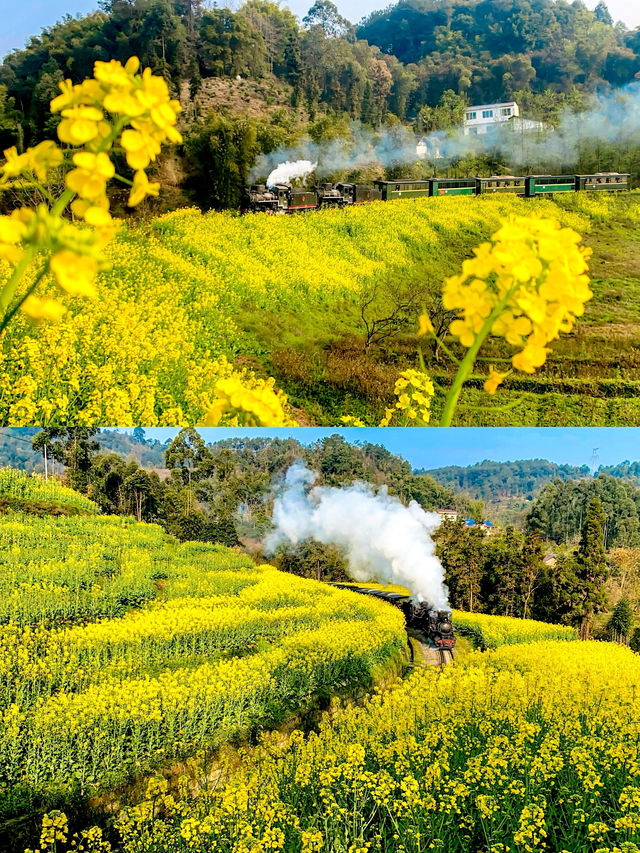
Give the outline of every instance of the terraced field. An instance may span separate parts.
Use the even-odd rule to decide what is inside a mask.
[[[445,277],[458,271],[463,260],[511,214],[543,213],[577,229],[594,249],[594,298],[575,331],[555,343],[547,365],[533,376],[514,374],[494,398],[480,390],[490,362],[499,367],[510,355],[503,343],[485,349],[458,411],[458,424],[640,424],[636,390],[640,380],[637,329],[639,193],[620,198],[595,198],[581,194],[557,201],[498,198],[405,200],[342,211],[327,211],[291,218],[176,211],[142,227],[124,228],[109,251],[112,268],[100,277],[98,299],[90,305],[77,301],[60,323],[34,328],[21,319],[3,339],[0,375],[0,421],[9,424],[57,423],[168,424],[201,422],[210,406],[217,380],[229,374],[229,364],[253,370],[258,377],[275,376],[276,385],[288,394],[295,418],[301,423],[336,424],[347,414],[377,424],[391,400],[399,371],[416,365],[416,318],[423,304],[431,304]],[[368,321],[385,316],[401,294],[412,293],[406,326],[390,337],[366,346],[363,312]],[[427,346],[427,372],[446,386],[452,375],[445,357],[434,358]]]
[[[243,554],[200,543],[177,544],[158,527],[117,517],[89,516],[42,518],[13,513],[0,518],[0,817],[19,814],[43,803],[86,796],[120,785],[173,760],[243,738],[315,706],[325,695],[370,687],[378,670],[397,660],[406,642],[402,614],[375,601],[363,600],[318,583],[281,574],[269,566],[256,566]]]
[[[640,842],[640,776],[637,696],[640,685],[639,656],[616,644],[547,639],[531,641],[531,627],[516,619],[481,619],[496,648],[468,653],[443,671],[432,668],[418,670],[383,694],[327,716],[315,732],[268,735],[235,766],[229,768],[213,789],[192,787],[203,767],[196,764],[184,778],[180,794],[170,791],[167,779],[153,779],[142,802],[120,814],[112,850],[121,853],[177,853],[184,850],[257,851],[392,853],[420,853],[425,850],[449,850],[458,853],[529,853],[544,850],[590,853],[637,853]]]

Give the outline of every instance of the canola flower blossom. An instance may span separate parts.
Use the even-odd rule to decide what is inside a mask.
[[[123,65],[119,61],[95,62],[94,77],[75,86],[69,79],[60,84],[61,94],[51,101],[51,111],[62,115],[57,130],[58,139],[69,149],[63,149],[48,139],[20,154],[14,146],[5,151],[5,162],[0,168],[0,189],[35,187],[46,200],[35,208],[22,207],[0,218],[0,259],[9,263],[12,272],[0,290],[0,334],[20,309],[31,319],[56,320],[64,314],[64,306],[48,296],[36,296],[35,291],[42,279],[51,274],[61,291],[71,296],[96,297],[95,277],[104,264],[102,251],[115,234],[115,224],[110,215],[107,185],[116,175],[112,155],[118,150],[124,150],[128,165],[134,172],[133,181],[119,176],[119,180],[130,185],[129,206],[136,206],[148,195],[158,195],[159,184],[149,182],[144,171],[157,156],[164,142],[181,142],[181,136],[176,127],[180,104],[171,98],[166,81],[145,69],[139,74],[140,61],[134,56]],[[67,159],[72,167],[65,174],[65,189],[57,199],[53,197],[46,186],[50,172],[61,168]],[[69,205],[75,217],[91,227],[83,229],[63,216]]]
[[[615,644],[541,640],[475,653],[440,672],[431,668],[418,671],[385,693],[372,695],[363,704],[338,709],[312,733],[266,734],[258,746],[245,754],[241,766],[229,767],[216,786],[196,790],[198,779],[206,777],[205,757],[195,758],[175,790],[170,790],[166,779],[153,778],[141,803],[121,813],[117,823],[117,849],[125,853],[179,852],[184,850],[253,853],[260,851],[369,851],[373,853],[421,853],[426,850],[453,850],[459,853],[532,853],[538,851],[573,853],[638,853],[640,842],[640,776],[637,698],[640,683],[638,656]]]
[[[380,426],[396,425],[401,426],[425,426],[429,424],[431,413],[431,402],[435,392],[433,383],[426,373],[410,369],[401,372],[395,384],[394,391],[397,399],[395,406],[386,410],[385,416],[380,423]]]
[[[453,620],[458,634],[470,637],[476,647],[483,650],[497,648],[504,645],[518,644],[543,640],[559,640],[572,641],[578,638],[577,630],[568,626],[551,624],[529,619],[518,619],[502,616],[494,616],[478,613],[470,613],[457,610],[452,610]]]
[[[90,499],[52,478],[46,481],[39,475],[35,474],[29,475],[26,472],[9,468],[0,468],[0,499],[5,499],[8,503],[25,501],[30,502],[40,502],[54,504],[58,507],[63,507],[67,510],[85,514],[93,514],[98,512],[98,506]]]
[[[286,411],[286,396],[274,388],[275,382],[272,377],[268,380],[254,379],[251,384],[247,383],[245,374],[233,374],[217,381],[214,390],[214,401],[208,410],[203,426],[219,426],[224,416],[226,425],[251,427],[264,425],[275,426],[298,426],[297,422],[289,417]]]
[[[215,400],[214,388],[219,379],[239,372],[228,361],[243,358],[256,362],[255,340],[246,333],[246,321],[282,311],[315,315],[336,312],[345,300],[357,306],[363,289],[398,265],[411,265],[411,235],[420,234],[436,259],[445,241],[473,238],[479,244],[500,227],[500,221],[522,212],[525,203],[516,198],[494,197],[481,201],[462,198],[438,200],[423,199],[337,211],[329,210],[306,217],[239,217],[226,213],[179,210],[154,219],[150,228],[125,223],[103,252],[109,267],[98,274],[99,300],[66,299],[66,311],[58,323],[29,324],[24,314],[17,314],[0,341],[0,420],[7,425],[44,424],[75,424],[79,425],[144,423],[150,425],[202,424]],[[597,200],[587,197],[565,200],[566,210],[547,200],[538,200],[536,211],[559,218],[565,226],[584,233]],[[369,414],[346,403],[337,416],[358,417],[369,425],[379,423],[386,406]],[[443,394],[440,389],[431,407],[430,423],[438,423]],[[615,215],[615,199],[598,199],[596,203]],[[0,281],[9,267],[0,262]],[[397,409],[393,424],[404,417]],[[271,262],[275,253],[282,261],[276,265]],[[250,384],[249,370],[241,381]],[[285,418],[294,417],[285,406]],[[397,399],[385,405],[394,409]],[[384,245],[377,237],[385,232]]]
[[[283,716],[323,692],[370,683],[376,666],[398,664],[405,641],[402,613],[384,604],[281,572],[268,565],[252,565],[248,557],[222,547],[199,542],[178,544],[156,526],[103,515],[42,518],[16,514],[0,527],[0,546],[6,555],[0,595],[0,791],[22,779],[38,797],[76,788],[87,793],[129,778],[162,760],[187,755],[205,745],[212,749]],[[160,566],[163,585],[156,583]]]
[[[52,276],[59,289],[70,296],[97,300],[96,277],[107,265],[105,249],[118,229],[110,214],[107,185],[114,178],[130,186],[128,205],[137,206],[148,196],[158,196],[159,183],[149,181],[146,170],[157,157],[163,144],[182,141],[176,126],[180,103],[171,98],[166,81],[145,69],[139,74],[140,61],[134,56],[123,65],[119,61],[95,62],[94,77],[74,86],[69,79],[60,84],[61,94],[51,101],[51,111],[62,116],[57,131],[60,142],[71,148],[65,150],[48,140],[19,154],[14,147],[5,151],[5,162],[0,168],[0,188],[35,186],[47,200],[36,208],[22,207],[0,218],[0,260],[9,266],[8,278],[0,288],[0,336],[19,311],[32,321],[59,321],[68,309],[48,291],[41,295],[35,292],[42,281]],[[286,412],[286,397],[273,389],[273,380],[261,380],[248,371],[234,371],[223,357],[201,367],[214,376],[213,401],[206,407],[207,382],[195,390],[196,375],[188,379],[209,424],[296,425]],[[102,368],[105,394],[92,394],[85,411],[76,418],[80,423],[155,421],[149,389],[131,381],[124,393],[116,387],[112,371]],[[14,348],[12,362],[22,368],[12,390],[14,414],[7,419],[10,423],[72,422],[67,408],[81,389],[77,384],[37,407],[21,404],[21,397],[29,398],[37,385],[32,363],[38,352],[31,348],[24,354]],[[50,172],[62,166],[68,160],[64,192],[55,200],[45,186]],[[113,154],[122,151],[133,174],[132,180],[116,175]],[[175,426],[186,419],[183,408],[167,407],[165,422]],[[67,207],[83,225],[64,218]],[[111,417],[102,408],[110,403]],[[92,379],[90,372],[82,371],[83,378]],[[142,341],[137,337],[138,358]]]
[[[401,372],[393,387],[396,400],[395,406],[386,409],[384,418],[380,421],[379,426],[425,426],[429,424],[431,413],[431,404],[435,391],[433,383],[429,376],[423,371],[408,369]],[[352,416],[342,416],[341,421],[346,426],[362,427],[366,425],[362,419]]]
[[[531,374],[545,363],[550,343],[563,332],[570,332],[577,318],[583,315],[586,302],[593,296],[587,273],[591,248],[578,246],[582,238],[573,228],[563,227],[554,219],[530,216],[511,216],[488,241],[473,250],[474,257],[464,261],[461,273],[448,278],[444,283],[442,301],[445,309],[457,311],[459,316],[451,323],[449,331],[467,351],[460,363],[444,404],[440,425],[450,425],[464,383],[471,373],[482,345],[488,336],[500,337],[519,350],[511,357],[512,368]],[[511,371],[499,372],[491,365],[483,388],[492,395]],[[419,334],[435,334],[433,324],[424,313],[419,319]]]

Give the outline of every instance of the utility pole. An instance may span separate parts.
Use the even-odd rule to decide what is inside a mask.
[[[47,446],[45,443],[44,448],[44,454],[45,476],[45,482],[48,482],[48,463],[47,450]]]

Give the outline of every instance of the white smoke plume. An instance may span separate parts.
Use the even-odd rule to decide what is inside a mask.
[[[358,122],[351,122],[348,138],[338,137],[317,143],[307,137],[294,147],[286,147],[258,157],[249,175],[250,182],[256,182],[268,175],[266,184],[270,185],[274,173],[278,173],[280,168],[295,165],[301,161],[314,164],[313,168],[320,178],[336,172],[352,172],[375,165],[387,168],[419,162],[420,154],[417,150],[418,139],[411,129],[401,126],[373,130]]]
[[[451,161],[472,155],[486,154],[499,156],[513,167],[539,164],[548,168],[569,167],[575,165],[585,145],[602,144],[637,145],[640,132],[640,82],[635,82],[613,92],[598,95],[587,110],[577,113],[567,109],[563,113],[555,130],[550,127],[542,131],[519,131],[516,119],[495,125],[492,132],[482,135],[464,135],[462,129],[452,132],[436,131],[423,139],[428,157]],[[605,167],[613,171],[614,162]]]
[[[298,178],[303,178],[312,172],[316,167],[318,163],[313,163],[309,160],[302,159],[294,162],[287,161],[279,164],[276,168],[272,170],[267,179],[266,184],[269,188],[281,183],[289,183]]]
[[[562,166],[570,169],[576,162],[585,143],[614,143],[618,145],[637,145],[640,137],[640,82],[634,82],[610,93],[597,95],[587,110],[578,114],[568,109],[563,113],[556,129],[548,128],[541,132],[521,131],[513,120],[497,125],[490,134],[465,136],[462,130],[438,131],[419,139],[411,129],[400,125],[374,130],[358,122],[351,122],[348,138],[341,137],[317,143],[307,138],[295,146],[260,155],[250,173],[251,182],[262,179],[279,167],[302,160],[312,162],[319,178],[338,172],[351,173],[372,166],[383,168],[414,164],[426,159],[438,167],[472,155],[489,155],[501,158],[511,169],[539,167],[550,171]],[[604,163],[602,168],[614,170],[615,163]]]
[[[296,544],[310,538],[324,544],[333,544],[341,550],[348,562],[348,572],[358,582],[374,581],[383,584],[391,583],[407,587],[417,599],[427,601],[436,608],[447,608],[447,589],[445,585],[443,568],[435,553],[435,545],[431,536],[441,523],[437,513],[426,513],[414,500],[406,508],[398,498],[389,495],[384,487],[377,492],[369,484],[359,483],[346,487],[311,486],[318,476],[301,462],[297,462],[287,470],[283,489],[276,499],[273,512],[274,531],[265,540],[265,548],[270,554],[282,543]]]

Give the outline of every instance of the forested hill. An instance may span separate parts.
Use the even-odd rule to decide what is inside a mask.
[[[143,430],[137,430],[135,435],[106,430],[101,430],[96,437],[102,454],[114,453],[128,460],[134,460],[147,469],[158,469],[164,467],[164,451],[168,445],[158,441],[146,439]],[[11,467],[31,473],[35,471],[41,472],[45,469],[42,455],[32,449],[32,440],[41,430],[36,427],[13,427],[0,430],[0,467]]]
[[[358,36],[412,67],[418,81],[417,100],[431,104],[447,89],[466,93],[473,103],[486,103],[514,94],[519,90],[568,92],[574,87],[601,88],[603,83],[619,86],[629,82],[640,69],[640,31],[628,32],[622,24],[614,26],[610,13],[602,1],[592,13],[581,2],[569,3],[562,0],[402,0],[394,6],[373,14],[357,30]]]
[[[197,0],[96,0],[100,10],[81,18],[68,17],[32,37],[23,49],[11,52],[0,65],[0,149],[33,144],[54,133],[58,119],[50,117],[49,103],[64,78],[77,82],[91,75],[95,60],[121,59],[135,54],[156,73],[163,75],[184,107],[180,121],[185,143],[155,164],[166,194],[172,184],[185,195],[165,202],[173,207],[194,201],[209,208],[237,207],[249,170],[259,155],[294,146],[303,138],[317,142],[353,135],[355,120],[370,128],[411,125],[416,132],[449,129],[461,123],[466,103],[516,98],[529,116],[555,123],[564,109],[582,110],[593,93],[631,83],[640,70],[640,29],[632,32],[613,22],[603,1],[593,13],[581,3],[562,0],[407,0],[373,15],[357,29],[340,14],[331,0],[317,0],[300,23],[288,9],[271,0],[246,0],[236,12]],[[625,159],[616,165],[631,168]]]
[[[474,498],[489,502],[496,502],[518,497],[530,500],[548,483],[558,479],[564,481],[589,477],[591,472],[587,465],[579,467],[564,464],[560,465],[541,459],[498,462],[487,460],[467,467],[451,466],[417,472],[427,474],[439,483],[453,490],[463,492]]]

